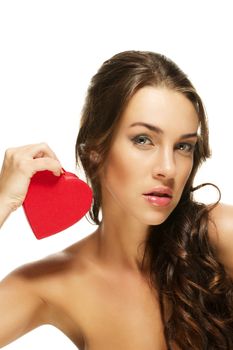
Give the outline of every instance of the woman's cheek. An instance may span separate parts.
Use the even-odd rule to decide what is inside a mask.
[[[178,168],[177,171],[177,176],[180,177],[179,182],[181,188],[182,186],[182,191],[185,185],[188,180],[192,170],[193,164],[193,162],[191,160],[185,164],[183,164],[183,166]]]
[[[105,180],[113,183],[116,184],[120,182],[121,183],[125,182],[127,180],[128,174],[129,164],[127,167],[127,162],[125,161],[127,160],[122,157],[116,157],[113,152],[110,156],[104,169]]]

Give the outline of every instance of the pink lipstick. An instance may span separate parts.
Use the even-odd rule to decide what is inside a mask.
[[[150,191],[144,194],[143,195],[144,198],[150,203],[157,206],[166,206],[171,202],[172,198],[172,191],[170,188],[166,187],[157,187],[150,190]]]

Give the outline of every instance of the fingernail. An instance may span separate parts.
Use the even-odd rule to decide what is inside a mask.
[[[60,176],[61,175],[60,172],[54,172],[52,173],[56,176]]]

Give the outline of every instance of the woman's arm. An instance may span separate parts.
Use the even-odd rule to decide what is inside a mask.
[[[221,203],[220,203],[210,212],[209,231],[209,238],[213,245],[216,249],[219,260],[224,266],[226,271],[233,280],[233,206]]]
[[[29,264],[29,267],[23,267],[16,270],[11,273],[0,282],[0,348],[31,330],[40,325],[49,322],[49,316],[48,307],[42,296],[41,287],[41,279],[35,277],[40,266],[33,265],[33,274],[31,271],[29,279],[28,272],[32,270]],[[49,170],[59,177],[62,168],[60,163],[53,151],[44,143],[29,145],[15,148],[11,148],[6,151],[0,174],[0,226],[2,226],[7,217],[22,204],[26,196],[31,177],[38,171]]]
[[[22,272],[14,271],[3,280],[0,284],[0,348],[8,344],[33,329],[47,322],[48,314],[46,304],[40,296],[36,287],[36,284],[24,277]]]
[[[8,217],[11,213],[12,211],[9,205],[8,204],[6,199],[2,197],[0,193],[0,229]]]

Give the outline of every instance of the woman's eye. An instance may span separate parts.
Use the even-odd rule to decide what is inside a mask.
[[[138,135],[132,139],[133,143],[136,144],[142,145],[146,145],[149,143],[146,143],[147,139],[150,143],[151,145],[152,143],[149,137],[148,137],[144,135]]]
[[[186,143],[182,143],[178,144],[178,149],[185,152],[186,153],[190,153],[194,151],[195,146],[194,144]]]

